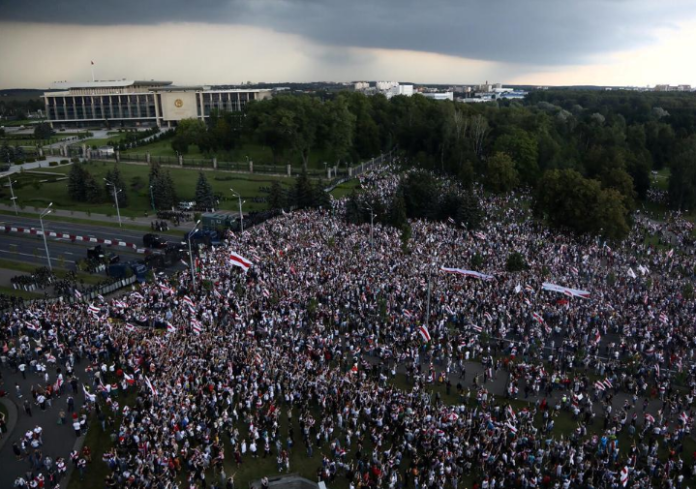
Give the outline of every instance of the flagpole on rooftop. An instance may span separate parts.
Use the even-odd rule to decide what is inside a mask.
[[[91,67],[92,81],[95,82],[94,66],[94,62],[92,60],[91,63]]]

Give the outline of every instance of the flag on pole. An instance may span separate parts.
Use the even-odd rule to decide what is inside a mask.
[[[431,337],[427,328],[426,325],[423,325],[419,327],[419,332],[423,338],[425,342],[429,342],[431,339]]]
[[[74,291],[74,295],[77,300],[78,298],[78,300],[82,298],[82,295],[79,290],[75,289]]]
[[[653,424],[655,423],[655,419],[651,414],[647,413],[645,415],[645,422],[648,424]]]
[[[596,389],[600,391],[605,391],[606,389],[605,385],[600,381],[596,381],[595,384],[594,383]]]
[[[451,217],[448,217],[448,222],[451,224],[455,224],[455,220]]]
[[[637,277],[635,273],[630,266],[628,269],[628,276],[634,279]]]
[[[195,309],[195,304],[192,299],[188,296],[184,296],[183,301],[185,304],[189,306],[190,307],[188,308]]]
[[[175,333],[176,331],[176,327],[172,324],[169,322],[167,322],[166,325],[167,325],[167,329],[168,333]]]
[[[473,233],[475,237],[479,239],[484,240],[486,239],[486,235],[484,233],[478,232],[474,232],[476,233]]]
[[[679,417],[680,421],[685,425],[686,425],[689,423],[690,419],[690,417],[684,412],[683,411]]]
[[[242,268],[245,272],[254,264],[247,259],[236,253],[231,251],[230,254],[230,264]]]
[[[192,329],[195,335],[200,335],[202,331],[202,325],[199,321],[195,320],[192,320],[191,325],[192,323]]]
[[[484,314],[485,318],[489,321],[492,321],[493,319],[490,313],[486,312]]]
[[[134,377],[124,372],[124,378],[129,385],[133,385],[135,382],[135,381]]]
[[[578,275],[579,271],[576,267],[571,267],[570,270],[574,275]]]
[[[358,372],[358,366],[356,362],[352,367],[351,370],[351,374],[357,374]]]
[[[668,317],[665,313],[661,313],[659,317],[660,321],[665,324],[669,323],[668,322]]]
[[[148,387],[151,391],[153,395],[153,396],[157,397],[158,396],[158,392],[157,391],[151,382],[148,377],[145,377],[145,382]]]
[[[99,315],[101,311],[101,309],[100,308],[95,306],[92,304],[90,304],[88,308],[88,312],[94,314]]]
[[[533,317],[537,322],[542,323],[544,322],[544,320],[542,316],[537,313],[532,313]]]
[[[125,328],[127,332],[131,333],[135,331],[135,326],[130,323],[126,323]]]
[[[674,250],[675,249],[671,249],[667,254],[667,258],[672,258]]]
[[[514,291],[516,294],[520,293],[522,289],[520,284],[517,284],[514,290]]]

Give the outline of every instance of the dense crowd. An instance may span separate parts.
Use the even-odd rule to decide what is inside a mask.
[[[171,279],[160,279],[118,299],[72,304],[36,305],[4,315],[3,367],[43,377],[42,388],[32,396],[50,400],[62,392],[85,401],[72,420],[77,436],[84,432],[88,414],[113,433],[113,448],[100,460],[111,468],[105,487],[160,488],[234,487],[233,468],[272,456],[280,472],[292,472],[291,455],[299,452],[316,460],[317,476],[330,486],[341,478],[352,487],[477,487],[483,489],[553,487],[684,487],[695,471],[693,455],[684,452],[693,419],[695,326],[693,288],[694,250],[686,244],[692,228],[678,215],[665,224],[638,217],[632,235],[618,247],[591,238],[577,239],[555,233],[530,218],[525,194],[491,197],[479,192],[486,217],[480,230],[469,231],[446,222],[412,221],[412,237],[404,250],[399,231],[376,223],[371,246],[368,226],[345,225],[341,200],[330,209],[287,213],[199,253],[195,290],[188,270]],[[373,174],[361,179],[366,193],[389,202],[400,176]],[[40,473],[57,481],[56,468],[40,463],[17,485],[30,488]],[[507,256],[515,251],[526,258],[526,271],[505,273]],[[590,293],[586,298],[544,290],[546,281]],[[442,266],[468,270],[475,257],[484,278],[442,272]],[[247,270],[231,264],[231,251],[253,263]],[[447,402],[433,386],[441,384],[460,395]],[[563,416],[573,418],[574,428],[564,432],[555,427]],[[87,361],[86,379],[74,377],[77,362]],[[473,360],[482,365],[482,375],[466,376]],[[504,395],[492,395],[492,384],[504,378]],[[68,462],[84,470],[83,454]],[[645,245],[647,238],[656,236],[664,246]],[[627,433],[635,441],[631,447],[619,442]]]

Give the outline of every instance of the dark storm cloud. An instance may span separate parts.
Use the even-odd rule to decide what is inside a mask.
[[[657,28],[673,27],[675,22],[696,17],[696,2],[689,0],[433,0],[429,2],[410,0],[60,0],[0,0],[0,20],[83,24],[87,25],[150,24],[170,22],[198,22],[222,24],[243,24],[269,28],[310,38],[321,44],[375,48],[416,50],[484,60],[533,64],[572,64],[592,61],[593,56],[601,53],[639,47],[651,41],[650,35]]]

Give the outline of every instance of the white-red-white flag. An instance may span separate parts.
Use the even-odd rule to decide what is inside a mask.
[[[419,332],[422,337],[424,341],[429,342],[431,339],[430,333],[425,325],[423,325],[419,327]]]
[[[230,251],[230,264],[241,268],[246,272],[253,264],[252,262],[240,255],[234,252]]]

